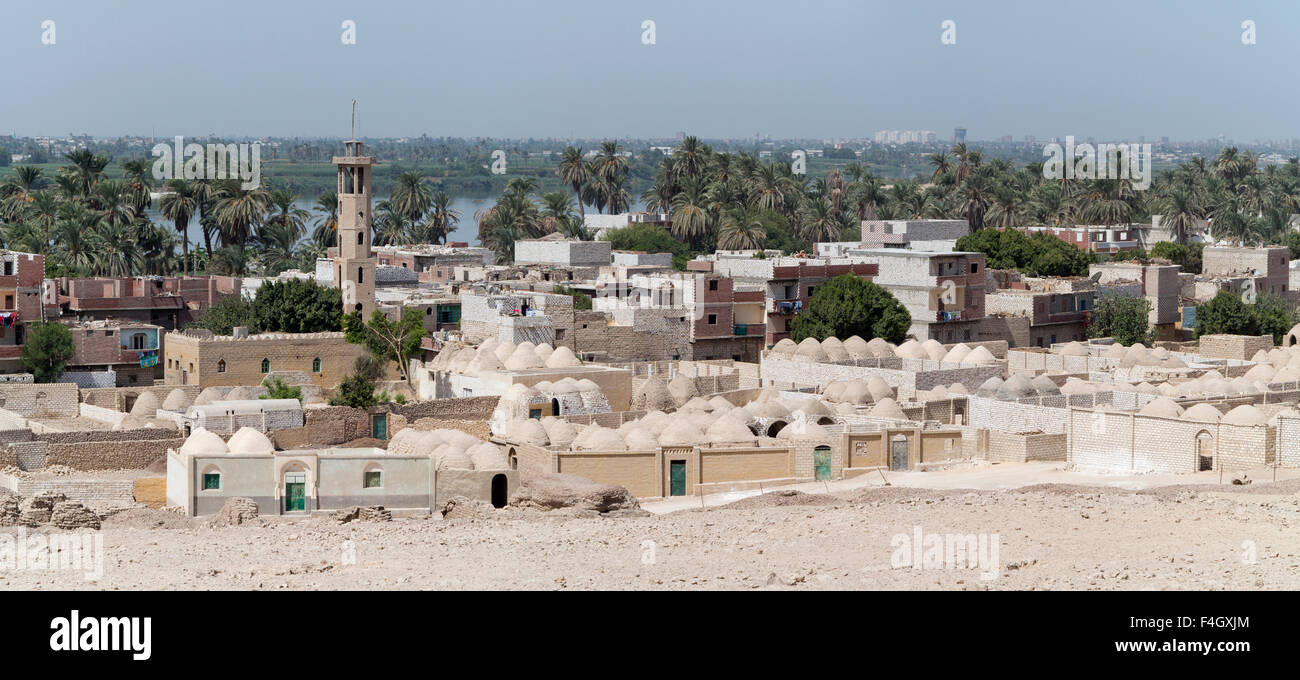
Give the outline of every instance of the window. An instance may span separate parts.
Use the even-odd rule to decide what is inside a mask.
[[[362,246],[363,242],[364,236],[363,232],[358,232],[357,237],[357,244]]]
[[[270,368],[269,359],[264,358],[261,362],[261,373],[268,373]]]
[[[708,317],[708,321],[707,321],[709,325],[716,325],[717,321],[717,314],[709,314]]]
[[[970,268],[971,273],[973,274],[978,273],[979,269],[979,264],[977,263],[971,263]]]
[[[364,473],[364,488],[382,488],[382,470],[369,470]]]
[[[715,279],[709,281],[709,291],[718,291],[718,281]]]
[[[223,359],[218,361],[217,365],[217,369],[218,373],[222,373],[226,372],[226,363]]]
[[[4,309],[12,309],[14,306],[14,295],[6,295],[5,298]]]
[[[357,274],[357,283],[362,285],[364,279],[363,274],[363,268],[359,267]]]
[[[221,475],[218,471],[211,473],[203,473],[203,490],[221,490]]]
[[[542,418],[542,408],[529,408],[529,418],[539,420]]]
[[[555,341],[563,340],[565,336],[565,329],[555,329]]]

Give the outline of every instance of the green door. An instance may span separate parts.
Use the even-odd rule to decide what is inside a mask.
[[[831,479],[831,452],[829,447],[819,446],[814,451],[815,480],[820,481]]]
[[[306,507],[305,498],[305,483],[299,482],[287,482],[285,488],[286,512],[305,511]]]
[[[386,414],[378,414],[372,416],[372,437],[376,439],[386,440]]]
[[[686,465],[685,461],[671,461],[670,466],[670,496],[686,496]]]

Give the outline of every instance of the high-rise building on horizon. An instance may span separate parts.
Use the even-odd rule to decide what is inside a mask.
[[[953,135],[953,143],[964,143],[966,139],[967,130],[963,127],[955,127]]]

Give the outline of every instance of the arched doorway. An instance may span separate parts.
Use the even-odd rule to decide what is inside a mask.
[[[817,422],[818,425],[832,425],[835,423],[834,419],[828,416],[822,416]]]
[[[785,421],[777,420],[772,423],[768,428],[766,434],[769,437],[776,437],[779,432],[786,427],[787,423]]]
[[[551,400],[552,416],[560,416],[560,407],[559,403],[558,398],[552,398]]]
[[[508,452],[508,459],[511,470],[518,470],[518,465],[517,454],[516,449],[512,447]]]
[[[508,488],[507,479],[504,474],[497,474],[493,476],[491,483],[491,499],[492,505],[496,508],[504,508],[507,502]]]
[[[294,462],[284,468],[282,476],[282,509],[284,513],[309,512],[308,485],[308,473],[306,467],[300,463]]]
[[[1214,469],[1214,443],[1212,435],[1207,431],[1201,431],[1196,438],[1197,465],[1196,471],[1209,471]]]

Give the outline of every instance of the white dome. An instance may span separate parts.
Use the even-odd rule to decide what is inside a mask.
[[[186,455],[203,456],[218,456],[228,454],[228,448],[226,442],[222,440],[220,436],[202,427],[194,429],[179,449],[179,453]]]
[[[633,426],[620,432],[628,450],[651,450],[659,447],[658,441],[654,434],[648,430],[633,422]]]
[[[964,365],[986,365],[995,363],[997,360],[988,349],[981,345],[970,352],[961,363]]]
[[[857,359],[868,358],[873,356],[869,343],[856,335],[854,335],[843,342],[843,347],[852,359]]]
[[[566,420],[558,418],[551,417],[542,422],[543,427],[548,439],[552,445],[560,447],[570,447],[578,435],[577,428],[570,422]]]
[[[538,420],[531,418],[521,418],[511,422],[507,429],[508,434],[518,442],[536,446],[547,446],[550,441],[546,431]]]
[[[142,392],[136,399],[130,412],[131,415],[145,417],[155,417],[156,411],[160,409],[161,405],[156,395],[152,392]]]
[[[869,415],[876,417],[906,420],[907,417],[894,399],[888,397],[878,402],[870,411]]]
[[[1217,409],[1210,405],[1205,403],[1200,403],[1192,406],[1184,411],[1183,418],[1190,421],[1211,422],[1219,422],[1222,416],[1221,412]]]
[[[177,388],[170,391],[162,403],[161,409],[171,411],[183,411],[190,405],[190,401],[183,390]]]
[[[809,337],[800,342],[795,352],[795,356],[801,358],[811,361],[818,362],[825,361],[827,356],[819,342],[815,338]]]
[[[509,469],[509,463],[505,454],[496,445],[486,442],[471,447],[464,452],[470,458],[475,470],[500,470]]]
[[[775,354],[783,356],[792,356],[799,346],[793,340],[786,338],[777,342],[770,351]]]
[[[265,434],[251,427],[246,426],[239,429],[231,438],[228,443],[230,453],[238,455],[270,455],[274,453],[274,446]]]
[[[565,346],[562,346],[555,349],[545,363],[546,368],[559,368],[579,366],[582,364],[574,354],[572,350]]]
[[[1225,414],[1220,421],[1221,424],[1240,425],[1267,425],[1267,419],[1261,411],[1252,405],[1247,404],[1243,404],[1231,410]]]
[[[901,345],[895,350],[895,354],[899,357],[907,359],[921,359],[928,358],[926,353],[921,344],[914,340],[908,340]]]
[[[661,446],[695,446],[704,441],[704,435],[696,426],[687,419],[679,418],[673,420],[659,435],[658,439]]]
[[[958,343],[943,356],[942,360],[946,362],[960,364],[970,353],[972,349],[964,343]]]

